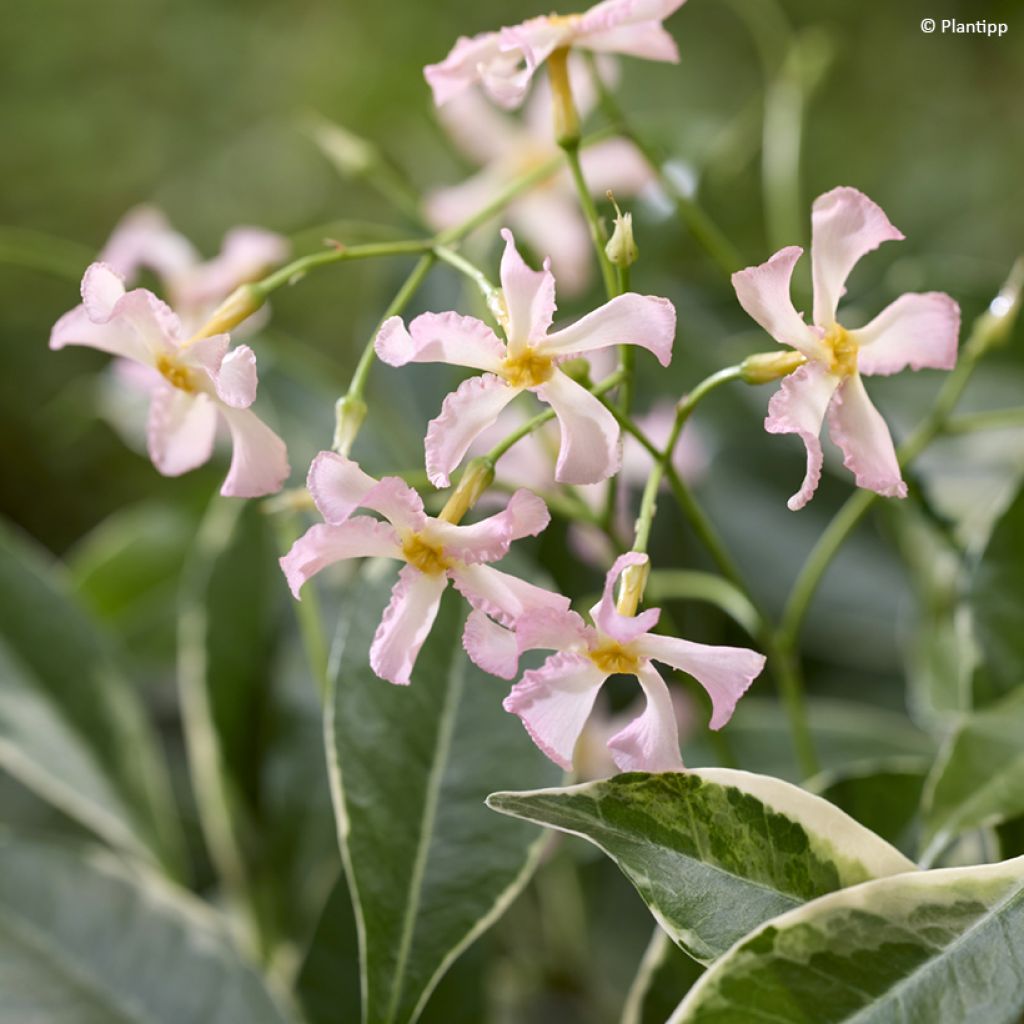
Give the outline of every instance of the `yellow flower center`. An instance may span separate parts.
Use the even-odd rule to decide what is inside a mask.
[[[595,649],[589,652],[589,658],[600,670],[609,674],[636,674],[640,659],[627,647],[614,640],[605,640]]]
[[[194,393],[196,389],[194,376],[191,370],[181,365],[166,355],[160,355],[157,360],[156,368],[160,373],[173,387],[188,393]]]
[[[530,347],[526,347],[519,354],[505,358],[500,371],[505,380],[513,387],[528,388],[539,386],[550,379],[554,371],[554,363],[552,358],[539,352]]]
[[[840,324],[835,324],[822,340],[829,353],[829,368],[831,372],[844,377],[854,375],[857,371],[858,345],[847,331]]]
[[[553,28],[574,30],[582,18],[581,14],[575,13],[563,15],[553,12],[547,18],[549,25]]]
[[[443,573],[454,563],[446,557],[442,546],[427,540],[420,533],[411,533],[404,539],[402,547],[402,555],[408,563],[427,575],[437,575]]]

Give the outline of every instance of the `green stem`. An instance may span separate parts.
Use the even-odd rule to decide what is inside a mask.
[[[599,213],[584,177],[579,156],[579,140],[569,140],[561,143],[575,186],[582,211],[588,223],[591,237],[601,272],[606,292],[609,298],[614,298],[617,293],[617,277],[616,272],[606,253],[607,236]]]
[[[980,411],[963,414],[951,419],[945,424],[944,433],[948,435],[954,435],[981,431],[1024,427],[1024,407]]]
[[[437,258],[451,266],[474,283],[479,290],[490,312],[500,323],[504,313],[504,304],[501,291],[487,276],[484,272],[471,261],[447,246],[441,245],[436,245],[433,250]]]

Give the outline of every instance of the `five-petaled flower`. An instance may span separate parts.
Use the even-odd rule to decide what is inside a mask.
[[[533,74],[554,51],[574,47],[602,53],[616,53],[658,61],[678,62],[678,47],[661,22],[682,6],[684,0],[605,0],[583,13],[564,15],[551,14],[532,18],[518,25],[459,39],[443,62],[425,67],[424,75],[432,90],[435,103],[440,106],[473,84],[480,83],[498,105],[513,109],[522,102]]]
[[[546,82],[538,83],[524,109],[521,122],[499,112],[473,87],[439,110],[439,117],[460,150],[483,169],[460,184],[436,190],[426,197],[425,214],[437,229],[449,228],[463,222],[524,175],[556,159],[561,153],[551,133],[551,94]],[[579,208],[567,167],[563,167],[510,203],[505,211],[510,225],[537,251],[550,255],[562,294],[578,295],[590,282],[593,266],[589,228]],[[626,139],[612,138],[588,146],[579,154],[585,178],[593,194],[601,197],[610,189],[620,198],[655,188],[656,174],[636,147]],[[568,62],[573,95],[582,118],[596,99],[593,83],[578,59]]]
[[[207,462],[212,455],[219,419],[228,425],[233,447],[231,466],[220,493],[227,496],[254,497],[278,491],[290,472],[285,445],[249,408],[255,400],[258,380],[253,349],[243,345],[229,351],[230,339],[226,333],[184,340],[181,322],[176,314],[150,291],[140,288],[126,291],[122,278],[104,263],[94,263],[87,269],[82,282],[83,303],[65,314],[54,326],[49,341],[51,350],[74,344],[91,347],[128,360],[144,369],[138,380],[151,390],[146,444],[155,468],[168,477],[182,474]]]
[[[668,686],[652,662],[658,661],[693,676],[709,693],[713,710],[709,727],[716,730],[728,723],[737,702],[764,667],[764,656],[749,649],[699,644],[650,632],[658,622],[660,609],[649,609],[634,617],[621,614],[614,605],[613,590],[617,579],[628,567],[645,565],[648,556],[631,552],[618,558],[606,578],[602,600],[590,611],[594,626],[588,626],[576,612],[555,610],[527,611],[515,625],[516,650],[543,649],[556,651],[538,669],[526,672],[504,701],[505,709],[519,716],[534,742],[548,757],[567,770],[571,769],[574,749],[602,685],[613,674],[635,675],[646,697],[646,710],[606,743],[617,766],[624,771],[673,771],[682,769],[676,717]]]
[[[238,286],[254,280],[288,256],[291,246],[283,236],[259,227],[237,226],[225,234],[218,256],[205,262],[189,240],[173,228],[161,211],[151,206],[140,206],[128,212],[116,226],[98,259],[116,271],[127,284],[134,284],[142,268],[152,271],[159,280],[163,294],[180,319],[186,332],[196,331],[220,303]]]
[[[279,562],[295,597],[305,582],[327,565],[350,558],[378,556],[405,562],[370,649],[370,665],[379,677],[396,684],[408,684],[417,657],[437,615],[444,590],[450,581],[480,615],[492,617],[510,626],[529,609],[567,610],[569,601],[488,565],[503,558],[514,540],[541,533],[550,519],[545,503],[525,489],[513,493],[504,511],[469,525],[459,525],[426,515],[420,495],[397,476],[378,480],[365,473],[355,462],[335,453],[320,452],[309,470],[308,488],[325,522],[311,527]],[[375,511],[387,521],[352,514],[358,507]]]
[[[764,428],[771,433],[798,433],[807,449],[807,470],[802,486],[787,502],[792,511],[803,507],[811,498],[820,479],[823,457],[819,434],[827,412],[830,436],[844,454],[844,465],[854,473],[857,485],[890,497],[905,497],[907,493],[888,426],[867,395],[860,375],[890,375],[908,367],[951,370],[956,363],[960,316],[958,304],[946,293],[903,294],[863,328],[845,329],[835,317],[848,275],[860,258],[884,242],[904,238],[875,203],[854,188],[840,187],[817,198],[812,209],[813,327],[795,310],[790,297],[790,279],[802,249],[796,245],[782,249],[764,264],[735,273],[732,280],[741,306],[776,340],[801,352],[807,361],[787,377],[770,402]]]
[[[561,443],[555,474],[557,481],[576,484],[596,483],[616,473],[621,459],[619,425],[602,402],[558,368],[559,361],[617,345],[632,344],[649,349],[664,367],[670,362],[676,319],[674,306],[665,298],[629,293],[616,297],[568,327],[549,333],[555,308],[555,282],[547,260],[542,271],[531,270],[518,253],[511,232],[502,230],[506,245],[500,268],[505,314],[501,319],[507,345],[482,321],[453,312],[421,314],[406,328],[399,316],[384,322],[376,338],[376,353],[386,363],[397,367],[412,362],[441,362],[482,370],[482,375],[469,378],[445,399],[440,415],[429,424],[425,445],[427,474],[434,486],[444,487],[476,437],[494,422],[503,408],[522,391],[530,390],[553,408],[561,426]]]

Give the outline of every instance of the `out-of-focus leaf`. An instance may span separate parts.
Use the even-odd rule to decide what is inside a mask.
[[[195,536],[196,524],[193,516],[180,509],[161,504],[146,503],[115,512],[78,543],[65,559],[76,594],[97,620],[111,627],[133,652],[173,658],[177,622],[173,611],[182,567]]]
[[[668,1017],[704,971],[704,967],[676,946],[667,932],[657,925],[623,1007],[620,1024],[662,1024]]]
[[[975,676],[976,697],[979,703],[993,700],[1024,683],[1024,630],[1021,625],[1024,608],[1024,592],[1020,583],[1024,578],[1024,490],[1012,502],[995,527],[971,580],[970,599],[975,635],[980,649],[981,665]]]
[[[371,583],[363,578],[353,585],[343,610],[335,655],[327,730],[340,841],[360,929],[364,1019],[387,1024],[414,1021],[450,963],[500,915],[526,882],[535,864],[541,837],[522,821],[505,828],[484,806],[484,797],[498,784],[528,779],[551,782],[559,773],[530,742],[518,723],[501,709],[502,684],[472,667],[461,647],[462,612],[457,597],[449,592],[408,687],[396,687],[377,678],[367,665],[370,642],[388,599],[390,581]]]
[[[672,1017],[669,1024],[720,1024],[750,1020],[770,1020],[779,1024],[893,1024],[897,1021],[933,1024],[1017,1024],[1024,1009],[1024,858],[998,864],[913,873],[874,881],[825,896],[769,922],[736,946],[702,977]]]
[[[632,773],[568,788],[492,794],[487,803],[493,809],[588,839],[610,856],[629,878],[657,920],[689,955],[708,964],[759,923],[826,892],[873,878],[910,870],[915,866],[891,846],[826,801],[778,779],[727,769],[705,769],[692,772],[655,775]]]
[[[949,842],[962,833],[974,828],[997,825],[1024,812],[1024,686],[997,704],[965,717],[943,747],[928,779],[924,797],[924,829],[922,839],[925,861],[933,860]]]
[[[0,847],[0,1023],[21,1024],[31,1020],[55,1024],[208,1024],[213,1021],[244,1021],[248,1024],[282,1024],[287,1018],[254,971],[235,951],[225,923],[186,893],[96,850],[2,837]]]
[[[840,808],[856,820],[909,856],[913,855],[917,846],[918,817],[921,795],[929,765],[928,759],[913,757],[895,757],[889,759],[864,763],[847,768],[823,773],[808,782],[809,788]]]
[[[7,527],[0,527],[0,635],[5,673],[4,741],[0,748],[0,763],[21,781],[106,838],[126,842],[136,850],[147,846],[168,866],[180,866],[180,836],[176,827],[177,817],[156,738],[130,685],[117,671],[92,622],[68,595],[67,583],[55,566]]]

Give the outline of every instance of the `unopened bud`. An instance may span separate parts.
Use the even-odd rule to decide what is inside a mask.
[[[614,205],[616,213],[613,232],[605,247],[605,252],[610,262],[617,267],[626,268],[635,263],[639,255],[639,251],[634,238],[631,213],[622,213],[610,190],[607,194],[609,199]]]
[[[778,352],[760,353],[748,357],[740,364],[741,378],[744,382],[754,385],[768,383],[790,374],[806,362],[806,357],[800,352],[791,350]]]
[[[360,178],[371,172],[380,161],[380,155],[374,143],[327,119],[317,116],[310,119],[308,130],[314,141],[324,154],[342,175],[352,178]]]
[[[189,341],[190,343],[208,337],[229,332],[261,308],[265,301],[265,295],[254,284],[243,284],[230,294]]]
[[[563,147],[576,147],[580,139],[580,123],[571,88],[567,62],[569,50],[563,47],[555,50],[548,58],[548,65],[553,107],[553,125],[556,142]]]
[[[616,604],[616,609],[621,616],[634,616],[642,598],[650,570],[650,563],[648,558],[641,564],[628,566],[623,572],[620,581],[618,598]]]
[[[366,403],[359,397],[352,395],[345,395],[337,401],[335,408],[336,416],[336,422],[333,443],[334,450],[344,456],[348,456],[367,413]]]
[[[494,466],[488,458],[482,456],[473,459],[468,463],[455,490],[440,513],[438,519],[457,524],[488,488],[494,480]]]

